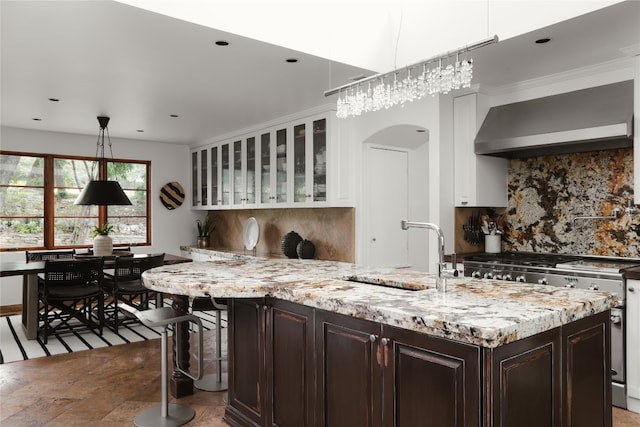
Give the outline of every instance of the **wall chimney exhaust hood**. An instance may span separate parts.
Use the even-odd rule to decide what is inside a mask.
[[[553,155],[629,147],[633,146],[633,81],[632,80],[494,107],[489,112],[475,138],[475,153],[508,158],[521,158],[545,155]]]

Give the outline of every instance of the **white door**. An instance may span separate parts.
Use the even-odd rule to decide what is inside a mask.
[[[403,219],[407,219],[408,203],[408,153],[404,151],[369,146],[368,151],[367,210],[364,214],[365,222],[368,218],[367,236],[369,259],[367,263],[372,266],[408,266],[408,233],[402,230],[400,224]]]

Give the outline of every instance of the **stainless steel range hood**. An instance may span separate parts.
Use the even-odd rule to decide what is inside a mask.
[[[484,121],[475,139],[475,153],[510,158],[518,158],[630,147],[633,142],[633,80],[611,84],[510,104],[492,107]]]

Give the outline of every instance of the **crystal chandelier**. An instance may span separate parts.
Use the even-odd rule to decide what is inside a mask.
[[[470,87],[473,74],[473,59],[464,57],[467,52],[498,41],[498,36],[489,39],[407,66],[402,69],[375,75],[325,92],[325,97],[338,93],[336,117],[345,118],[352,116],[358,116],[365,112],[377,111],[421,99],[427,95],[445,94],[453,90]],[[450,60],[455,57],[455,61]]]

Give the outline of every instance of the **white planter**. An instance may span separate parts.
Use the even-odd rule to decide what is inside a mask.
[[[93,240],[93,251],[95,256],[108,256],[112,255],[113,251],[113,241],[111,237],[107,235],[97,235]]]

